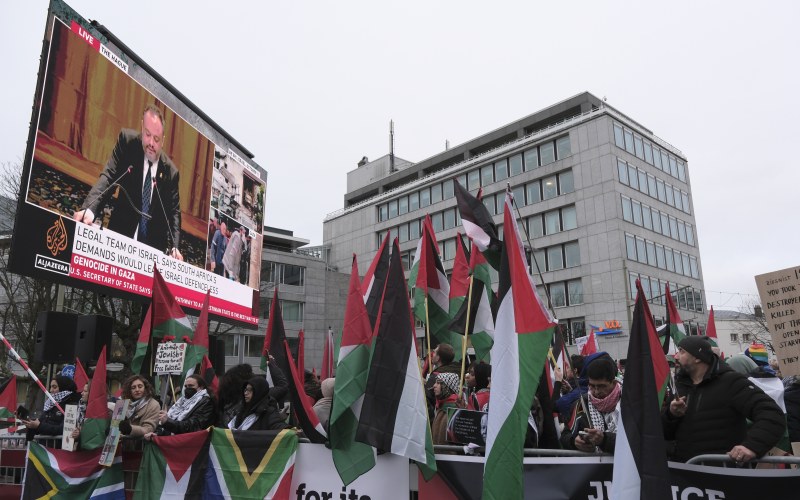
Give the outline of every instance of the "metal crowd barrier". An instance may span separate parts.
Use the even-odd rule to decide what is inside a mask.
[[[751,460],[744,464],[738,463],[726,454],[706,454],[695,456],[685,463],[692,465],[708,465],[712,463],[722,464],[723,467],[732,467],[747,466],[761,464],[777,464],[787,466],[800,466],[800,456],[765,456]]]
[[[575,450],[528,448],[524,448],[524,456],[529,457],[562,457],[613,456],[606,453],[591,453]],[[485,455],[485,447],[471,448],[472,453],[465,453],[466,446],[456,445],[434,445],[434,449],[435,453],[470,455]]]

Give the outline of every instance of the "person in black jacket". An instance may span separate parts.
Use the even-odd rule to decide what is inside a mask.
[[[21,420],[27,429],[26,438],[29,442],[33,439],[35,435],[56,436],[61,436],[63,432],[64,419],[64,415],[53,403],[48,397],[44,403],[44,408],[40,417],[36,419],[26,420]],[[58,375],[51,380],[49,386],[49,392],[62,408],[70,404],[78,404],[81,398],[81,393],[77,392],[77,387],[74,381],[69,377]]]
[[[744,376],[732,370],[713,353],[711,345],[705,337],[689,336],[680,341],[675,358],[681,368],[676,376],[677,396],[662,414],[665,439],[676,441],[672,459],[684,461],[701,454],[726,454],[739,463],[745,463],[768,452],[780,440],[786,425],[783,413],[773,400]],[[747,419],[753,422],[748,430]]]
[[[228,424],[228,428],[234,430],[281,430],[288,427],[283,417],[279,412],[276,401],[269,394],[269,385],[264,377],[257,376],[252,378],[242,387],[242,407],[238,414]]]
[[[787,412],[786,415],[788,423],[788,427],[789,437],[791,442],[800,442],[800,377],[795,376],[786,379],[784,396],[784,400]]]
[[[184,395],[167,411],[162,410],[159,414],[159,425],[154,434],[161,435],[179,434],[197,431],[213,425],[215,418],[215,404],[211,392],[202,376],[195,374],[187,377],[184,383]],[[149,439],[153,433],[147,433],[144,438]]]

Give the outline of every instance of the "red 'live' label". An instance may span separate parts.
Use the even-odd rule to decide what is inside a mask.
[[[90,45],[99,51],[101,45],[100,41],[74,20],[71,23],[71,30],[77,34],[83,39]]]

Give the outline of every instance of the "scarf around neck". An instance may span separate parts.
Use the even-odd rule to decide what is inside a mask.
[[[130,403],[127,414],[127,418],[130,419],[142,408],[148,404],[150,399],[149,397],[144,396]]]
[[[621,384],[617,382],[614,382],[614,388],[606,397],[601,399],[597,398],[589,391],[589,397],[592,404],[600,413],[609,413],[615,409],[620,398],[621,392]]]
[[[208,394],[206,389],[202,389],[195,394],[195,395],[188,399],[182,396],[168,411],[168,417],[177,421],[181,421],[187,417],[193,410],[198,403]]]
[[[62,391],[52,394],[53,398],[56,402],[60,403],[67,397],[73,393],[73,391],[66,390],[68,391]],[[54,402],[50,398],[46,398],[44,403],[44,407],[43,409],[45,413],[55,406]]]

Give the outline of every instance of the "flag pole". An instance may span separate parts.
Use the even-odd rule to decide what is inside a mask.
[[[428,368],[428,374],[432,373],[433,368],[432,365],[431,344],[429,324],[428,296],[427,292],[424,300],[425,312],[425,322],[426,338],[427,346]]]
[[[469,329],[469,322],[471,306],[471,302],[474,276],[470,274],[470,283],[468,289],[467,307],[464,334],[462,341],[462,353],[461,368],[459,382],[458,396],[460,397],[462,391],[465,373],[465,363],[467,351],[467,344]]]
[[[0,338],[8,350],[10,355],[25,369],[28,374],[37,384],[47,397],[62,414],[65,413],[63,409],[41,382],[24,360],[19,355],[4,335],[0,331]]]

